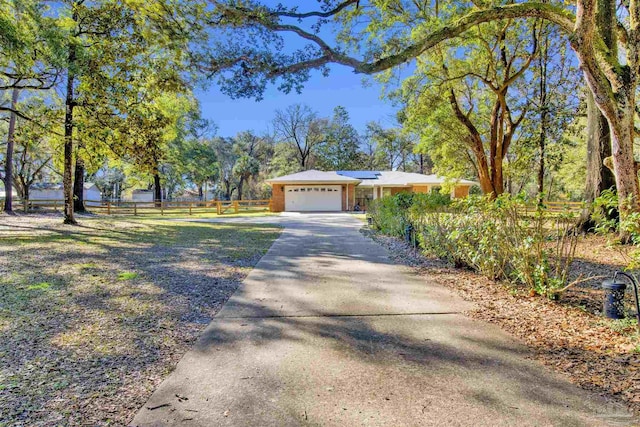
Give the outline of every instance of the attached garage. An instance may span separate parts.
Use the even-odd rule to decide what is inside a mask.
[[[342,186],[335,185],[302,186],[298,185],[284,185],[285,211],[342,211]]]
[[[351,177],[341,175],[334,171],[307,170],[293,174],[271,179],[266,181],[272,188],[271,210],[275,212],[289,211],[308,212],[336,212],[352,210],[355,203],[355,187],[362,181]]]

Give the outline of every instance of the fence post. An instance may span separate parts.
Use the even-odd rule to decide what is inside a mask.
[[[216,202],[217,214],[217,215],[221,215],[221,203],[222,202],[218,201]]]
[[[161,212],[161,216],[165,215],[164,214],[164,207],[165,201],[161,201],[160,208]]]
[[[23,199],[23,207],[24,213],[28,213],[28,199]]]
[[[110,215],[111,213],[111,202],[109,201],[107,201],[107,215]]]
[[[135,202],[133,203],[134,207],[134,216],[137,216],[137,202]]]
[[[239,204],[238,200],[235,200],[233,203],[234,209],[236,214],[239,213]]]
[[[192,209],[193,205],[192,201],[189,205],[189,215],[192,215]]]
[[[269,199],[268,204],[268,211],[271,212],[273,211],[272,204],[272,199]]]

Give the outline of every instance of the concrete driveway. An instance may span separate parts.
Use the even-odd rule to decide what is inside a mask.
[[[193,349],[182,358],[175,371],[163,382],[131,423],[136,426],[475,426],[576,426],[631,425],[633,421],[625,408],[580,389],[528,358],[528,350],[497,328],[460,315],[469,304],[390,261],[385,250],[359,233],[362,222],[350,215],[309,214],[273,217],[216,219],[215,221],[281,223],[286,229],[209,326]]]

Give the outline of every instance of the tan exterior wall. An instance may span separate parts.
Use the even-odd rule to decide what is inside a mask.
[[[429,186],[425,185],[423,186],[413,186],[412,188],[412,192],[417,193],[428,193],[429,191]]]
[[[273,212],[283,212],[285,207],[284,190],[284,185],[277,184],[272,186],[271,210]]]
[[[454,190],[454,197],[457,198],[464,198],[469,196],[470,186],[456,186]]]
[[[470,186],[466,185],[461,185],[455,187],[453,194],[454,198],[461,198],[468,197],[470,188]],[[412,192],[417,193],[428,193],[432,190],[430,186],[413,186]]]
[[[397,194],[405,192],[405,193],[413,191],[412,190],[411,188],[393,187],[392,187],[390,188],[391,192],[391,196],[395,196]]]
[[[355,184],[350,184],[346,185],[342,185],[342,211],[352,210],[355,205]],[[349,203],[347,206],[347,193],[348,191]]]

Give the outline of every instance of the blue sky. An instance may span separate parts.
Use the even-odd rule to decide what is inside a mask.
[[[314,72],[312,77],[300,94],[295,93],[285,94],[272,87],[267,90],[263,100],[258,102],[252,99],[240,99],[234,100],[223,94],[213,85],[206,91],[197,91],[196,95],[200,102],[204,117],[218,124],[218,136],[232,136],[243,130],[252,130],[259,134],[267,132],[271,129],[270,123],[276,109],[283,109],[292,104],[303,103],[308,105],[322,116],[330,117],[334,108],[339,105],[344,106],[350,115],[351,121],[358,131],[364,131],[366,123],[370,121],[379,121],[387,126],[394,126],[395,109],[389,101],[380,100],[380,85],[368,78],[366,88],[362,81],[362,75],[356,75],[348,67],[333,66],[328,77],[322,76],[320,72]]]
[[[232,136],[243,130],[252,130],[259,134],[269,131],[275,111],[296,103],[307,104],[322,117],[330,117],[335,107],[339,105],[345,107],[350,116],[351,122],[359,132],[363,132],[368,121],[378,121],[389,127],[396,125],[395,118],[395,109],[389,101],[380,100],[381,87],[374,79],[368,78],[366,88],[363,84],[363,75],[356,75],[350,68],[338,65],[331,65],[331,72],[328,77],[323,77],[320,71],[314,71],[311,78],[306,84],[301,94],[293,93],[285,94],[277,90],[275,86],[268,88],[262,101],[258,102],[252,99],[234,100],[223,94],[213,85],[205,91],[197,91],[196,95],[201,104],[203,116],[218,124],[218,136]],[[264,0],[263,4],[274,7],[280,3],[290,7],[298,7],[300,13],[319,9],[320,1],[301,2],[297,0]],[[303,47],[306,42],[294,35],[283,35],[286,51],[292,51]],[[330,24],[323,26],[319,36],[333,44],[336,29]],[[308,30],[313,20],[301,23],[293,19],[290,24],[299,25]]]

